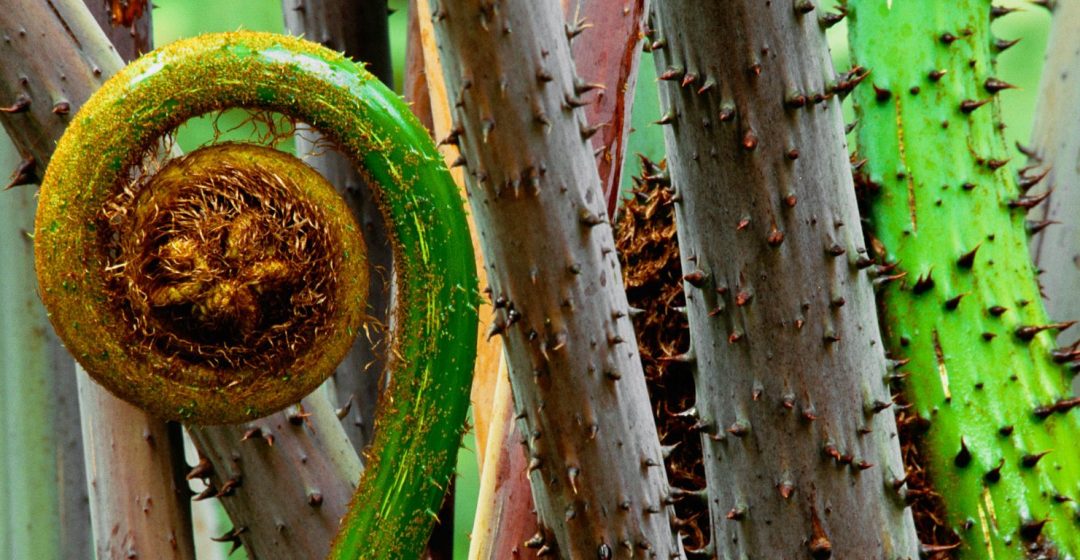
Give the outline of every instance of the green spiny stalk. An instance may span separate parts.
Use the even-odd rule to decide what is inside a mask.
[[[964,558],[997,559],[1035,557],[1080,558],[1080,487],[1080,457],[1074,450],[1080,435],[1080,419],[1072,410],[1080,401],[1069,396],[1066,363],[1075,357],[1071,348],[1055,349],[1053,332],[1068,325],[1048,322],[1028,253],[1024,213],[1042,199],[1025,193],[1012,174],[1000,129],[995,94],[1006,86],[994,76],[994,55],[1012,44],[995,38],[990,33],[991,5],[987,0],[852,0],[848,3],[853,61],[869,69],[868,83],[856,91],[859,158],[866,158],[860,183],[867,192],[876,255],[892,271],[879,280],[894,279],[882,292],[887,347],[897,359],[910,360],[903,390],[927,428],[924,438],[930,473],[947,511],[947,521],[962,539],[959,555]]]
[[[904,477],[890,395],[884,381],[889,371],[878,332],[872,286],[866,270],[870,262],[863,238],[845,147],[839,99],[864,76],[859,70],[835,75],[814,2],[792,2],[664,0],[654,5],[654,41],[665,45],[654,53],[665,116],[658,122],[664,126],[690,329],[690,349],[678,358],[694,366],[695,414],[701,431],[714,554],[721,558],[842,558],[913,559],[919,553],[913,520],[891,487]]]
[[[382,427],[369,451],[374,463],[365,473],[332,555],[336,558],[408,558],[416,555],[432,522],[423,512],[436,510],[455,457],[466,406],[475,328],[475,299],[472,255],[456,189],[429,139],[402,102],[353,63],[339,55],[293,38],[245,33],[209,36],[177,43],[141,59],[113,79],[81,111],[53,157],[39,212],[35,239],[43,295],[54,304],[53,322],[85,361],[88,344],[108,347],[108,360],[118,368],[130,350],[109,337],[107,326],[116,320],[91,307],[74,328],[81,292],[98,293],[103,289],[92,276],[63,274],[63,270],[94,268],[101,258],[92,252],[94,234],[79,225],[90,221],[117,178],[150,142],[192,115],[234,106],[278,111],[310,122],[345,149],[380,188],[378,197],[393,232],[395,256],[404,268],[398,273],[398,310],[391,364],[395,378],[376,422]],[[222,412],[219,400],[158,411],[167,416]],[[167,386],[167,379],[143,379],[144,385],[197,394],[200,388]],[[241,404],[243,415],[257,414],[256,407]],[[89,204],[67,204],[77,198],[90,199]]]

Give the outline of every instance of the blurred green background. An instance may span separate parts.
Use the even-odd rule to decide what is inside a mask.
[[[1021,42],[1000,56],[998,77],[1020,87],[1002,92],[1002,110],[1008,143],[1027,142],[1036,101],[1049,20],[1046,11],[1020,0],[1003,0],[997,3],[1022,10],[996,22],[993,29],[1003,38],[1023,38]],[[159,45],[204,32],[244,29],[283,32],[282,0],[155,0],[153,13],[155,42]],[[632,122],[634,130],[629,143],[629,154],[642,153],[654,159],[662,158],[663,140],[660,127],[652,124],[660,115],[655,84],[655,72],[650,55],[645,54],[642,62]],[[477,495],[476,452],[473,436],[468,434],[459,458],[455,519],[455,559],[465,559]],[[390,5],[396,12],[390,16],[393,58],[395,62],[395,88],[400,91],[405,48],[406,4],[405,0],[391,0]],[[200,121],[185,128],[178,139],[182,148],[189,150],[213,136],[209,121]],[[847,68],[846,28],[842,23],[828,32],[837,68]],[[0,168],[13,169],[18,156],[4,134],[0,134]],[[199,548],[213,547],[215,551],[208,557],[223,558],[228,546],[212,543],[204,536]],[[637,172],[637,157],[628,157],[628,171]],[[224,532],[215,527],[208,530],[215,536]],[[629,186],[629,173],[624,173],[624,187]],[[289,8],[298,0],[283,0]],[[242,558],[243,552],[236,552],[232,558]]]

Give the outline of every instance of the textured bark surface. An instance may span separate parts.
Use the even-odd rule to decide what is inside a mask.
[[[296,138],[296,153],[343,193],[363,228],[369,263],[368,313],[374,319],[367,332],[358,337],[346,359],[339,366],[333,379],[338,406],[353,402],[344,421],[346,432],[358,454],[371,439],[374,415],[386,362],[384,352],[386,329],[390,316],[392,265],[391,250],[382,217],[372,201],[370,190],[349,160],[339,152],[315,145],[319,135],[306,127]],[[367,69],[384,83],[393,87],[386,0],[284,0],[283,7],[286,28],[291,34],[300,35],[367,64]]]
[[[480,233],[496,314],[492,334],[502,333],[505,342],[516,410],[529,448],[529,472],[542,531],[530,544],[545,552],[555,551],[567,558],[627,558],[645,553],[663,558],[682,553],[670,527],[670,493],[630,323],[610,226],[589,142],[593,130],[577,107],[581,103],[560,7],[554,3],[443,1],[430,12],[443,57],[444,74],[455,108],[455,125],[447,141],[458,143],[466,160],[470,201]]]
[[[86,477],[89,491],[95,553],[99,559],[152,558],[166,560],[193,560],[195,556],[188,499],[190,492],[182,474],[183,464],[182,454],[173,453],[182,446],[180,425],[160,421],[105,391],[77,366],[79,396],[84,414],[82,426],[86,452]]]
[[[130,549],[151,557],[192,558],[190,515],[177,487],[169,432],[165,424],[123,403],[89,380],[81,370],[76,371],[73,363],[54,338],[49,341],[50,353],[57,364],[53,375],[62,376],[57,388],[68,395],[79,394],[83,433],[98,434],[84,445],[86,471],[82,485],[63,476],[59,481],[75,502],[73,507],[62,510],[60,522],[79,532],[86,527],[86,517],[66,517],[86,510],[83,494],[88,477],[94,502],[92,516],[98,554],[121,554]],[[119,55],[83,3],[73,0],[51,0],[47,2],[13,2],[4,8],[0,23],[4,36],[0,97],[13,99],[20,110],[4,115],[3,123],[26,160],[20,177],[30,183],[43,175],[44,168],[72,113],[109,76],[123,66],[122,56],[134,56],[149,24],[132,15],[130,23],[133,32],[116,37],[122,47]],[[76,556],[84,555],[83,545],[61,536],[60,548]],[[77,436],[58,433],[59,452],[72,453]],[[64,474],[77,469],[69,458],[57,457]],[[145,515],[133,515],[137,503],[145,508]],[[69,418],[61,427],[74,430],[75,423]],[[92,5],[101,17],[107,7]],[[148,440],[156,442],[149,453],[145,451]],[[106,494],[96,494],[94,487],[108,489]],[[133,440],[130,428],[139,429]],[[76,377],[80,388],[75,391]]]
[[[304,399],[300,405],[245,425],[209,428],[189,428],[189,432],[204,460],[187,476],[208,481],[207,489],[199,498],[219,497],[233,522],[233,530],[223,538],[243,545],[251,558],[272,559],[321,558],[326,556],[359,479],[362,467],[323,388]]]
[[[1046,173],[1046,178],[1032,190],[1032,195],[1052,191],[1046,202],[1030,211],[1029,219],[1036,223],[1049,219],[1054,224],[1033,238],[1030,245],[1036,265],[1044,272],[1038,277],[1046,297],[1049,316],[1056,321],[1066,321],[1080,318],[1080,262],[1080,2],[1066,1],[1055,5],[1030,147],[1036,151],[1023,172],[1023,177],[1031,179]],[[1080,327],[1074,326],[1059,333],[1059,342],[1070,344],[1076,340]]]
[[[63,133],[71,117],[104,80],[123,66],[123,62],[90,13],[80,0],[19,0],[5,3],[4,9],[0,11],[0,28],[5,39],[0,44],[0,98],[3,106],[19,106],[19,112],[0,113],[0,120],[25,159],[32,156],[22,173],[32,183],[42,177],[55,143]]]
[[[834,74],[817,14],[798,11],[788,2],[761,3],[755,0],[719,3],[670,0],[655,4],[654,39],[665,46],[654,50],[661,90],[669,168],[676,195],[676,215],[692,343],[686,359],[696,360],[696,412],[702,433],[714,551],[719,558],[916,558],[919,550],[911,517],[890,487],[903,476],[889,391],[884,384],[887,367],[878,330],[870,280],[858,265],[867,259],[846,153],[839,99],[833,95]]]
[[[606,200],[609,217],[614,217],[617,208],[622,171],[630,128],[630,119],[642,46],[644,17],[648,10],[648,0],[563,0],[567,33],[574,36],[572,43],[572,55],[580,77],[584,82],[599,85],[594,98],[584,109],[589,124],[603,126],[592,138],[597,167]]]
[[[643,17],[646,10],[644,1],[611,2],[604,0],[562,0],[567,33],[573,35],[572,53],[576,66],[582,70],[583,86],[592,83],[595,93],[589,94],[585,112],[588,123],[601,126],[591,140],[609,215],[613,216],[616,208],[630,119],[630,114],[640,56]],[[514,422],[511,415],[504,419],[496,412],[490,418],[485,410],[508,410],[511,403],[502,403],[491,397],[497,393],[510,400],[510,391],[499,386],[510,381],[501,377],[493,383],[475,382],[473,393],[474,411],[478,448],[487,450],[482,455],[480,507],[472,534],[470,556],[499,559],[521,554],[524,540],[537,531],[527,472],[514,466],[521,460],[520,432],[516,426],[491,426],[490,431],[502,434],[500,449],[491,449],[486,437],[490,422]],[[488,460],[495,461],[493,471],[483,469]]]

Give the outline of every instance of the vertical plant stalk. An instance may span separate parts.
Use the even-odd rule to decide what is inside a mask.
[[[373,202],[371,191],[349,160],[340,153],[317,148],[315,144],[320,136],[304,125],[295,137],[296,153],[343,193],[361,225],[368,249],[369,279],[368,312],[372,319],[365,333],[358,337],[346,359],[339,366],[333,382],[338,407],[351,402],[344,424],[346,433],[358,454],[371,441],[375,409],[386,366],[385,352],[387,327],[390,320],[391,289],[393,273],[392,253],[382,216]],[[389,87],[393,87],[386,0],[283,0],[283,11],[287,32],[321,44],[367,65],[367,69]]]
[[[0,433],[0,497],[0,557],[52,560],[88,557],[93,554],[89,528],[90,522],[73,362],[54,335],[36,293],[33,268],[32,239],[26,234],[32,230],[37,187],[25,186],[0,192],[0,316],[6,318],[0,322],[0,389],[7,398],[0,400],[0,416],[7,419]],[[0,156],[0,169],[14,169],[20,160],[19,154],[3,135]]]
[[[182,445],[179,425],[166,423],[115,397],[93,381],[81,367],[77,366],[80,403],[83,411],[92,411],[95,415],[83,419],[82,425],[87,467],[86,477],[89,488],[89,499],[96,554],[98,558],[152,558],[190,560],[195,558],[189,502],[190,492],[182,474],[183,459],[172,451]]]
[[[589,123],[600,127],[591,140],[610,219],[616,208],[623,160],[642,40],[642,21],[646,8],[643,0],[626,3],[582,0],[564,1],[562,3],[568,37],[573,35],[572,53],[576,66],[582,70],[582,86],[594,90],[584,110]],[[481,470],[480,510],[474,521],[469,557],[505,558],[521,548],[523,541],[536,532],[536,524],[526,471],[512,467],[519,461],[521,435],[516,426],[493,428],[503,434],[498,452],[487,445],[484,449],[482,466],[488,459],[497,461],[493,471]],[[510,400],[509,379],[500,375],[491,391],[491,384],[474,384],[474,406],[489,400],[492,395],[500,394]],[[475,415],[478,446],[488,442],[483,436],[488,429],[489,418],[482,412]],[[493,402],[491,410],[511,409],[512,403]],[[505,502],[504,496],[514,496],[513,501]],[[514,424],[511,414],[504,421]],[[496,414],[493,421],[499,422],[501,417]]]
[[[70,357],[54,342],[55,360],[67,362],[55,372],[70,379],[66,395],[78,394],[85,399],[80,409],[84,432],[117,435],[117,439],[106,438],[102,448],[85,447],[87,471],[91,484],[116,489],[103,497],[107,499],[94,504],[93,519],[97,554],[130,549],[145,555],[164,558],[193,558],[190,528],[190,516],[174,471],[170,433],[165,424],[123,403],[96,386],[74,392],[76,376]],[[22,108],[5,121],[16,143],[28,158],[22,173],[27,177],[40,177],[55,144],[65,128],[69,113],[79,106],[101,82],[124,64],[116,53],[133,55],[141,33],[149,25],[133,19],[126,40],[118,44],[116,52],[81,1],[56,1],[45,5],[35,2],[18,2],[5,10],[1,24],[10,36],[20,38],[5,45],[12,50],[4,59],[21,62],[4,66],[13,75],[0,79],[9,89],[0,94],[17,98]],[[63,514],[57,525],[79,532],[87,525],[85,516],[69,517],[88,506],[78,503]],[[60,478],[61,487],[80,503],[84,499],[85,479],[77,486]],[[138,502],[155,504],[145,515],[131,516],[128,512]],[[139,428],[136,439],[129,439],[112,429]],[[66,473],[74,470],[70,460],[59,459]],[[72,544],[61,538],[60,547],[67,551]],[[41,37],[49,37],[49,47],[37,42]],[[51,55],[42,57],[42,49],[55,49]],[[79,550],[63,556],[80,556],[87,553]],[[168,523],[168,529],[154,523]],[[72,450],[69,442],[61,448]]]
[[[1080,120],[1080,2],[1056,2],[1052,12],[1052,22],[1030,147],[1035,150],[1021,174],[1020,181],[1040,183],[1029,191],[1033,195],[1050,192],[1045,203],[1032,209],[1028,217],[1033,227],[1048,227],[1030,241],[1030,247],[1037,267],[1044,272],[1039,276],[1050,317],[1060,322],[1080,317],[1080,274],[1077,267],[1080,262],[1080,134],[1076,125]],[[1070,344],[1080,332],[1076,326],[1060,332],[1059,341]]]
[[[586,85],[595,86],[594,100],[584,107],[586,118],[591,126],[602,126],[591,140],[596,157],[596,164],[606,200],[608,216],[613,219],[617,210],[621,177],[630,129],[633,100],[644,37],[643,22],[649,7],[649,0],[632,0],[620,2],[605,0],[564,0],[565,26],[567,35],[572,38],[572,56],[580,77]]]
[[[237,546],[242,543],[249,557],[263,559],[325,558],[362,472],[360,460],[347,437],[323,387],[301,401],[300,405],[244,425],[216,427],[188,427],[202,460],[187,476],[205,480],[207,487],[196,499],[219,498],[234,525],[232,531],[218,537]]]
[[[889,392],[883,382],[888,369],[876,325],[872,287],[861,263],[868,262],[847,160],[837,86],[846,77],[834,75],[823,30],[810,3],[744,1],[704,4],[687,0],[668,0],[654,6],[654,53],[661,89],[670,180],[676,193],[676,216],[691,343],[683,359],[695,363],[696,414],[702,437],[714,555],[724,558],[915,558],[919,551],[913,523],[902,502],[886,492],[903,474]]]
[[[637,66],[640,57],[641,21],[645,11],[644,2],[636,1],[625,7],[617,3],[578,0],[574,2],[562,1],[564,15],[572,21],[565,26],[568,36],[574,36],[572,54],[578,67],[594,75],[586,76],[584,82],[597,92],[586,108],[586,119],[602,126],[591,140],[610,216],[615,210],[627,135],[629,131],[629,117]],[[503,419],[498,412],[489,417],[486,410],[511,410],[512,402],[500,403],[491,399],[500,398],[511,399],[508,377],[502,375],[496,379],[474,384],[473,398],[478,449],[482,449],[480,507],[475,518],[470,547],[470,558],[504,558],[520,549],[525,540],[536,532],[536,523],[526,470],[513,468],[519,462],[521,434],[517,427],[489,427],[501,435],[498,449],[493,449],[486,436],[490,423],[502,421],[515,424],[510,415]],[[488,460],[495,461],[492,471],[483,468]],[[506,501],[506,496],[513,496],[512,501]]]
[[[568,557],[611,557],[646,551],[659,557],[680,556],[681,549],[670,528],[670,494],[627,309],[605,205],[588,139],[597,131],[585,122],[570,50],[557,3],[503,3],[442,0],[431,13],[438,43],[444,50],[443,73],[455,110],[455,126],[444,141],[458,144],[465,159],[470,200],[477,223],[497,314],[491,332],[504,336],[517,416],[528,440],[530,480],[542,530],[529,545]]]
[[[1080,435],[1080,418],[1072,410],[1080,401],[1069,396],[1069,376],[1064,364],[1077,357],[1072,348],[1055,349],[1054,332],[1068,325],[1048,321],[1027,249],[1024,213],[1043,199],[1023,192],[1028,182],[1017,183],[1008,165],[995,94],[1007,87],[994,76],[994,55],[1012,44],[990,35],[991,7],[987,1],[968,0],[946,3],[928,1],[853,0],[849,2],[851,53],[856,63],[871,69],[869,86],[856,89],[859,158],[865,158],[858,181],[867,194],[875,254],[888,271],[882,297],[886,346],[896,359],[907,360],[904,394],[925,430],[922,439],[934,488],[943,500],[947,522],[960,538],[959,558],[1080,557],[1077,481],[1080,477],[1080,456],[1071,451]]]

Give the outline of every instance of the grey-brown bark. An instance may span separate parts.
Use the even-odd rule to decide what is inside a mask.
[[[344,422],[347,435],[359,454],[372,437],[374,413],[385,367],[385,328],[390,320],[392,263],[391,252],[382,217],[373,203],[370,191],[349,160],[341,154],[314,145],[318,135],[307,128],[296,137],[296,152],[342,192],[362,225],[371,269],[367,312],[375,319],[364,334],[358,337],[346,359],[340,364],[334,377],[334,387],[339,405],[352,402]],[[383,82],[393,87],[393,75],[390,58],[386,0],[283,0],[283,10],[287,30],[366,63],[367,69]]]
[[[91,486],[94,539],[99,557],[119,557],[132,550],[149,557],[192,558],[190,513],[175,474],[173,448],[167,425],[116,399],[91,381],[73,363],[54,338],[50,340],[51,353],[57,364],[57,390],[79,395],[83,435],[94,434],[94,439],[85,442],[86,469],[82,485],[71,488],[73,498],[82,501],[87,481]],[[67,115],[83,103],[105,78],[119,70],[124,63],[86,6],[76,0],[51,0],[47,2],[17,1],[6,5],[0,20],[5,39],[0,82],[0,96],[12,99],[16,110],[4,116],[3,123],[25,159],[20,182],[34,182],[43,175],[44,167],[69,120]],[[133,55],[138,36],[129,33],[123,44],[127,55]],[[61,523],[71,523],[75,532],[86,527],[86,518],[62,518]],[[66,443],[61,449],[69,451],[74,437],[67,433],[59,438]],[[71,513],[84,512],[85,504],[76,504]],[[74,471],[75,465],[64,465],[63,472]],[[133,514],[137,505],[144,511],[142,515]],[[61,479],[66,487],[75,482]],[[64,429],[75,428],[69,420]],[[142,30],[149,24],[137,24]],[[60,464],[71,461],[61,458]]]
[[[1023,174],[1021,183],[1035,181],[1045,173],[1046,177],[1030,191],[1030,195],[1040,195],[1048,189],[1053,190],[1046,202],[1032,209],[1028,218],[1035,227],[1045,226],[1044,219],[1053,223],[1032,239],[1031,248],[1036,264],[1043,272],[1039,279],[1047,298],[1048,313],[1054,321],[1069,321],[1080,317],[1080,220],[1080,2],[1058,2],[1055,6],[1035,119],[1031,147],[1035,152]],[[1080,327],[1073,326],[1059,333],[1059,341],[1070,344],[1076,340]]]
[[[504,336],[516,409],[529,446],[529,472],[542,532],[528,545],[569,558],[627,558],[644,554],[665,558],[682,553],[670,527],[669,491],[626,304],[610,226],[588,137],[597,129],[590,128],[578,106],[585,87],[575,76],[560,6],[554,2],[492,2],[477,0],[443,0],[432,7],[436,38],[444,57],[444,76],[455,107],[455,127],[448,141],[457,142],[467,163],[469,197],[479,231],[497,316],[492,330]]]
[[[150,558],[166,560],[195,559],[189,503],[190,492],[181,474],[182,459],[172,452],[182,446],[179,425],[165,423],[118,399],[98,386],[81,368],[77,366],[80,403],[85,414],[82,421],[83,436],[86,450],[86,478],[89,488],[91,515],[96,554],[99,559]]]
[[[362,467],[345,434],[323,388],[301,401],[300,405],[244,425],[207,428],[189,428],[189,433],[204,460],[188,476],[209,481],[208,489],[197,498],[219,497],[234,524],[233,531],[225,536],[225,540],[236,539],[244,545],[250,557],[263,560],[325,557],[360,476]]]
[[[696,409],[702,433],[714,551],[719,558],[915,558],[919,552],[913,522],[892,487],[904,478],[889,393],[883,381],[887,367],[878,330],[871,283],[861,266],[868,263],[847,157],[837,89],[853,86],[834,74],[813,2],[705,2],[669,0],[654,4],[654,53],[660,78],[666,140],[691,332],[691,350],[685,358],[696,361]]]

